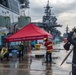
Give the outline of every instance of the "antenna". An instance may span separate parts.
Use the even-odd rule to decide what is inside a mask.
[[[49,0],[48,1],[48,6],[49,4]]]

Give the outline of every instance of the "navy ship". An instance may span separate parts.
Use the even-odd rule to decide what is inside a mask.
[[[3,38],[2,36],[5,34],[13,32],[13,30],[17,23],[18,23],[18,20],[21,15],[23,11],[23,9],[25,9],[25,8],[29,8],[29,5],[28,5],[29,4],[29,0],[0,0],[0,38],[2,40]],[[1,45],[1,42],[3,42],[4,40],[3,41],[0,41],[0,45]],[[2,38],[1,38],[2,37]]]

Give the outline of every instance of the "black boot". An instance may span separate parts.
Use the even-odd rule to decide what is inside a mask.
[[[7,56],[7,61],[9,61],[9,58]]]

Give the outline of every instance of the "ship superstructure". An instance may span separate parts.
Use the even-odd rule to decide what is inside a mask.
[[[16,22],[18,21],[18,17],[20,14],[20,10],[19,1],[17,0],[0,0],[0,15],[3,19],[4,18],[7,16],[11,19],[10,20],[11,23]],[[1,24],[0,26],[2,26]]]
[[[16,28],[18,28],[18,21],[23,12],[23,11],[22,11],[23,9],[25,10],[27,8],[30,6],[28,5],[29,4],[29,0],[0,0],[0,39],[2,40],[0,41],[0,45],[2,45],[2,46],[5,45],[5,38],[3,38],[3,37],[5,37],[5,35],[7,35],[7,32],[8,34],[14,33]],[[4,36],[2,37],[2,36]],[[16,27],[17,26],[17,27]],[[2,38],[1,37],[2,37]]]

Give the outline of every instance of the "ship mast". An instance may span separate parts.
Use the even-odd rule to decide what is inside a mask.
[[[57,20],[56,16],[52,15],[51,8],[53,7],[50,7],[49,2],[49,0],[48,1],[46,7],[44,7],[45,9],[45,13],[44,11],[45,15],[44,14],[43,19],[44,29],[49,32],[50,30],[51,32],[52,28],[57,27],[61,27],[61,25],[57,24]]]

